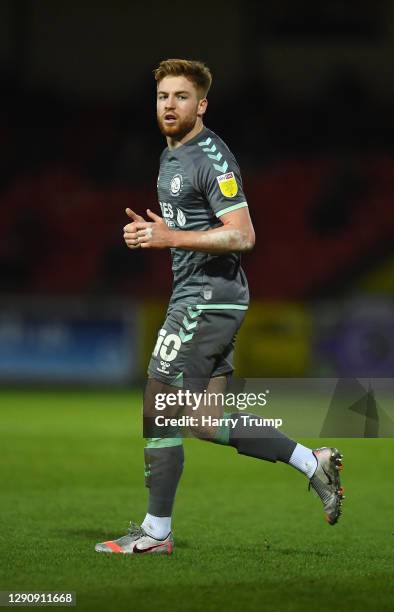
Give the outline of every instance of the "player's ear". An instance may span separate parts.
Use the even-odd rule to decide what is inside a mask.
[[[208,104],[208,100],[205,98],[201,98],[203,99],[200,99],[198,104],[197,115],[200,117],[202,117],[205,113],[207,109]]]

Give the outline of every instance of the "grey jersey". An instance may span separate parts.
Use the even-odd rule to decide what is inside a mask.
[[[204,128],[196,137],[174,150],[165,149],[161,155],[159,176],[157,185],[159,201],[163,217],[170,228],[174,230],[208,230],[222,225],[220,218],[223,214],[247,206],[238,164],[225,143],[211,130]],[[175,248],[171,250],[174,280],[173,291],[170,306],[178,302],[195,304],[202,301],[207,304],[232,304],[247,305],[249,301],[248,287],[245,275],[240,265],[240,254],[235,252],[217,255]]]

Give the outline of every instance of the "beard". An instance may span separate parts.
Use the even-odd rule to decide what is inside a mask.
[[[177,140],[180,140],[188,134],[195,126],[197,119],[197,115],[191,115],[182,119],[177,119],[176,123],[167,126],[164,122],[164,116],[157,116],[158,125],[161,132],[164,136],[173,138]]]

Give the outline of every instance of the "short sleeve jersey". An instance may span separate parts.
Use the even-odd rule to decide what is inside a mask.
[[[186,143],[173,150],[166,148],[161,155],[159,176],[157,185],[159,201],[163,218],[169,227],[174,230],[196,230],[205,231],[222,225],[221,218],[224,214],[247,206],[239,166],[226,144],[212,131],[205,127],[198,135]],[[171,250],[174,281],[170,306],[178,302],[196,304],[202,301],[204,304],[219,305],[234,304],[247,306],[249,301],[248,287],[245,275],[240,264],[240,254],[236,252],[215,255],[197,251],[174,248]]]

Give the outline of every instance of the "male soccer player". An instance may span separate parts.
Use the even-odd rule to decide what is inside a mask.
[[[227,377],[233,372],[234,339],[248,308],[249,298],[247,282],[240,264],[240,253],[253,249],[255,236],[237,162],[225,143],[203,124],[211,78],[210,70],[201,62],[178,59],[161,61],[154,74],[157,84],[157,118],[160,129],[167,141],[167,147],[162,153],[157,187],[162,217],[147,209],[148,222],[129,209],[125,210],[132,221],[124,229],[124,240],[130,249],[171,249],[174,286],[165,321],[159,333],[148,369],[149,376],[144,396],[144,417],[149,423],[155,412],[155,396],[179,389],[205,389],[218,392],[225,390]],[[322,500],[327,521],[333,525],[339,519],[342,497],[339,474],[342,465],[339,451],[333,448],[309,449],[291,440],[273,427],[258,427],[254,418],[247,426],[237,413],[230,416],[236,426],[200,429],[196,428],[197,434],[219,444],[233,446],[241,454],[274,462],[282,460],[307,475],[311,486]],[[95,545],[98,552],[133,554],[172,553],[171,517],[177,486],[182,473],[184,457],[182,438],[167,437],[148,437],[145,452],[146,485],[149,489],[149,508],[141,526],[131,524],[126,536]]]

